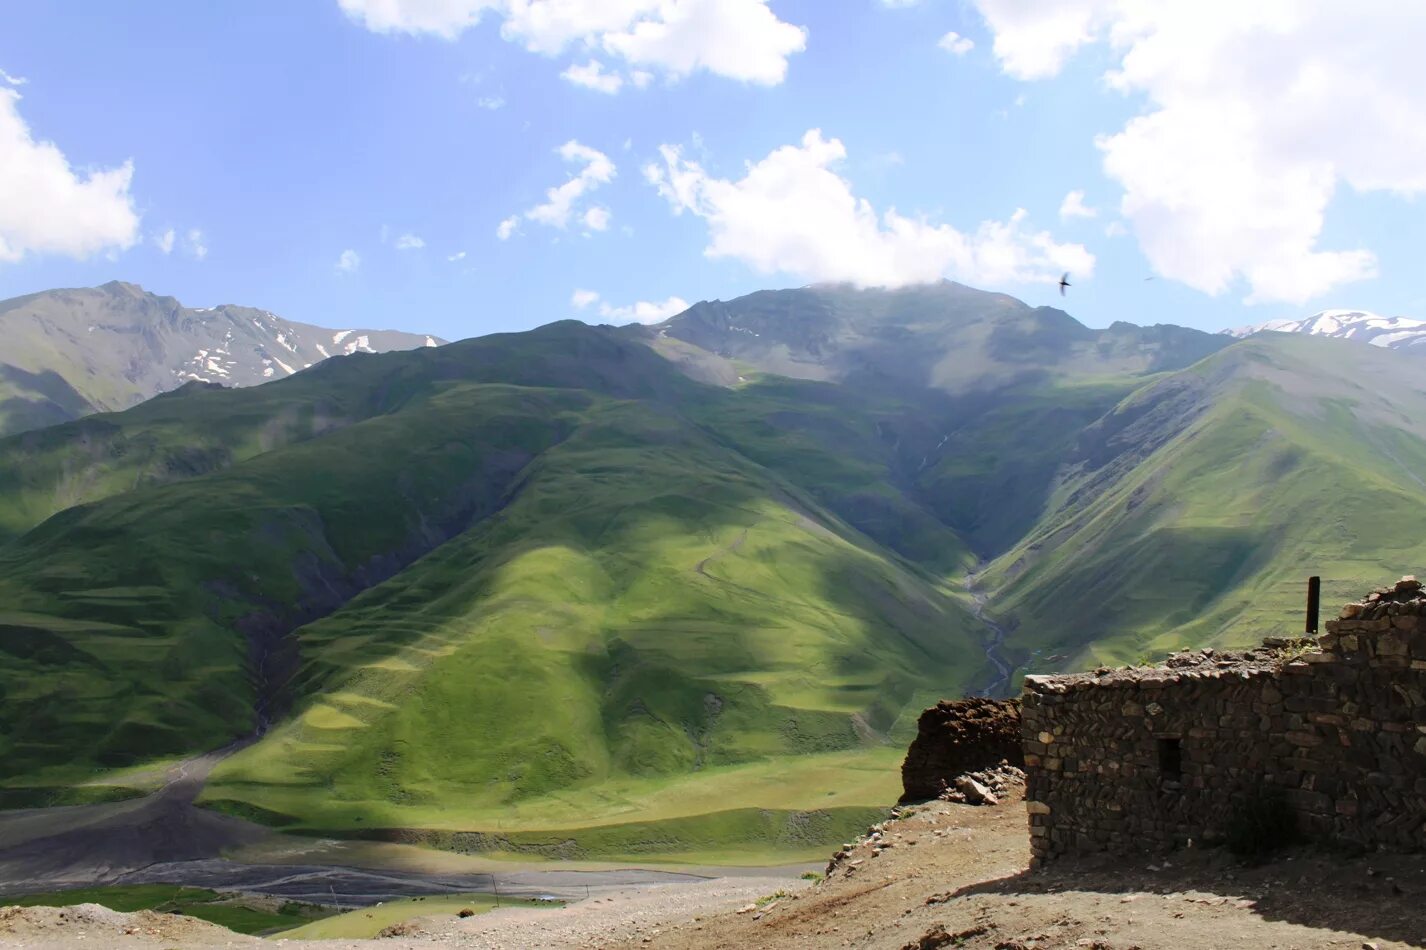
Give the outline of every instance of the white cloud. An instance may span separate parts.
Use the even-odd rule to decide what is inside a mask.
[[[476,101],[478,107],[491,111],[499,110],[506,105],[506,100],[499,94],[479,97]]]
[[[369,30],[380,33],[430,33],[452,40],[466,29],[477,24],[484,11],[501,6],[498,0],[339,0],[339,5],[349,18],[362,23]]]
[[[1056,242],[1048,232],[1028,229],[1024,210],[1017,210],[1006,222],[984,221],[974,232],[964,233],[949,225],[901,215],[893,207],[880,214],[830,167],[846,157],[842,142],[809,130],[798,145],[783,146],[749,167],[739,181],[714,178],[699,163],[684,158],[677,146],[661,145],[662,162],[648,165],[643,172],[677,214],[688,212],[705,220],[709,230],[708,257],[738,259],[762,274],[784,273],[815,281],[846,281],[862,286],[894,286],[933,281],[947,275],[977,283],[1054,282],[1066,269],[1084,277],[1093,273],[1094,256],[1081,245]]]
[[[208,249],[205,237],[202,231],[198,229],[190,229],[186,235],[187,250],[200,262],[207,257]]]
[[[27,84],[29,81],[27,78],[15,76],[0,68],[0,80],[12,86],[19,86]]]
[[[607,229],[611,214],[608,209],[601,206],[595,206],[587,210],[582,218],[586,227],[593,231],[603,231]]]
[[[1129,233],[1122,222],[1116,220],[1109,223],[1105,228],[1105,235],[1112,238],[1125,236]]]
[[[155,246],[159,249],[162,254],[167,255],[171,253],[174,248],[176,240],[176,231],[172,228],[170,228],[161,233],[153,235],[152,239]]]
[[[628,306],[614,306],[606,302],[601,302],[598,311],[599,316],[609,322],[619,324],[636,323],[651,324],[660,322],[689,308],[688,302],[676,296],[671,296],[663,301],[640,301]],[[576,289],[571,296],[571,306],[577,310],[584,310],[602,299],[598,292],[586,289]]]
[[[1340,284],[1375,275],[1377,262],[1369,248],[1322,248],[1326,210],[1339,186],[1407,195],[1426,193],[1426,64],[1416,39],[1426,31],[1426,5],[1367,0],[1348,5],[1332,0],[1266,0],[1260,3],[1145,4],[1134,0],[1061,0],[1048,17],[1013,0],[975,0],[996,36],[995,51],[1007,73],[1027,79],[1054,75],[1079,46],[1103,41],[1117,64],[1105,77],[1112,89],[1145,97],[1149,106],[1114,134],[1097,138],[1106,173],[1125,189],[1119,207],[1156,272],[1214,295],[1246,281],[1249,302],[1279,301],[1299,304]]]
[[[425,241],[420,237],[410,232],[401,235],[397,238],[394,245],[397,250],[410,250],[425,248]]]
[[[18,262],[28,253],[53,253],[82,259],[97,252],[127,249],[140,240],[140,223],[130,192],[133,163],[77,175],[56,144],[35,140],[19,111],[20,94],[11,88],[0,88],[0,262]]]
[[[636,20],[621,32],[604,33],[600,42],[607,51],[621,56],[634,66],[658,68],[673,76],[682,76],[701,69],[729,78],[766,85],[780,84],[785,77],[789,56],[806,48],[805,30],[782,21],[769,9],[765,0],[664,0],[656,5],[657,15]]]
[[[1060,219],[1079,218],[1091,218],[1096,217],[1098,213],[1096,209],[1084,204],[1084,190],[1072,190],[1065,195],[1059,210]]]
[[[547,190],[545,202],[529,209],[521,215],[512,215],[501,222],[497,229],[497,236],[504,241],[514,234],[521,218],[562,230],[566,229],[580,199],[615,177],[617,166],[603,153],[571,139],[556,151],[568,163],[583,163],[583,167],[572,177],[562,184]],[[580,214],[580,219],[585,226],[593,230],[605,230],[610,216],[608,209],[593,207]]]
[[[574,84],[606,94],[613,94],[618,92],[625,81],[619,74],[606,72],[601,63],[594,59],[584,65],[572,65],[560,74],[562,78]]]
[[[361,261],[359,254],[354,249],[346,249],[340,253],[336,268],[339,272],[350,273],[354,273],[359,269]]]
[[[463,250],[450,255],[446,258],[448,262],[457,262],[463,260],[467,255],[466,251]]]
[[[993,49],[1005,72],[1020,79],[1037,79],[1055,75],[1074,51],[1092,40],[1094,28],[1102,16],[1102,9],[1117,0],[1056,0],[1051,4],[1031,4],[1016,0],[974,0],[995,36]]]
[[[890,8],[904,8],[917,5],[923,0],[879,0],[882,6]]]
[[[688,309],[688,302],[676,296],[671,296],[663,301],[640,301],[628,306],[617,307],[601,302],[598,315],[612,323],[621,324],[633,323],[652,324],[661,322]]]
[[[952,31],[943,35],[937,44],[940,48],[960,57],[974,48],[974,42],[970,39]]]
[[[622,58],[635,72],[632,78],[637,86],[649,82],[638,75],[656,69],[676,78],[700,70],[747,82],[776,84],[784,80],[789,56],[805,49],[805,30],[780,20],[768,7],[768,0],[339,0],[339,5],[351,19],[378,33],[432,34],[451,40],[478,23],[487,10],[502,19],[501,36],[536,53],[555,56],[574,44]]]

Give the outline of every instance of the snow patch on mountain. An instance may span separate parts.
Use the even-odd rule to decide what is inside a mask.
[[[1417,349],[1426,352],[1426,321],[1397,316],[1387,317],[1366,310],[1329,309],[1300,320],[1275,320],[1256,325],[1229,329],[1221,332],[1237,338],[1245,338],[1265,331],[1304,334],[1351,340],[1389,349]]]

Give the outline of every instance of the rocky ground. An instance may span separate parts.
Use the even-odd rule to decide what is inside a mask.
[[[1315,851],[1292,851],[1258,867],[1245,867],[1223,851],[1183,851],[1161,858],[1065,861],[1034,875],[1027,873],[1026,819],[1018,792],[1011,787],[993,807],[941,801],[899,809],[896,816],[840,852],[821,883],[783,878],[726,878],[695,884],[630,888],[556,910],[506,910],[462,920],[452,917],[418,919],[404,936],[361,942],[287,943],[286,947],[479,948],[711,948],[915,948],[1153,950],[1388,948],[1426,945],[1426,859],[1408,855],[1349,856]],[[153,914],[116,914],[91,907],[0,911],[0,947],[257,947],[274,943],[237,936],[202,922]]]

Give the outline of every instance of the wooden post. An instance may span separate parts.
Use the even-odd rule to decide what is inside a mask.
[[[1308,581],[1308,592],[1306,622],[1306,627],[1305,631],[1307,635],[1315,635],[1318,631],[1319,622],[1320,594],[1321,580],[1319,576],[1311,576]]]

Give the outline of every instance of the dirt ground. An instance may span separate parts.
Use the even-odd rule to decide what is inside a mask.
[[[1097,950],[1219,950],[1238,947],[1313,950],[1426,946],[1426,857],[1377,854],[1355,857],[1308,850],[1289,852],[1260,867],[1244,867],[1223,851],[1183,851],[1160,858],[1064,861],[1041,873],[1027,873],[1026,815],[1014,796],[994,808],[939,802],[905,809],[872,839],[860,839],[820,884],[788,878],[724,878],[692,884],[663,884],[625,889],[558,909],[504,910],[463,920],[451,917],[418,919],[407,935],[371,941],[275,942],[243,937],[198,921],[151,914],[117,914],[98,908],[0,910],[0,947],[42,948],[99,946],[153,950],[176,947],[401,948],[667,948],[671,950],[838,947],[1015,950],[1066,948]]]
[[[825,881],[751,910],[744,908],[653,930],[647,927],[609,948],[772,948],[829,947],[1006,950],[1037,948],[1088,948],[1095,950],[1218,950],[1237,947],[1310,949],[1426,946],[1426,857],[1379,854],[1354,858],[1307,851],[1289,853],[1266,865],[1245,868],[1222,851],[1183,851],[1166,857],[1069,862],[1029,875],[1025,814],[1017,798],[995,807],[935,803],[908,809],[902,818],[886,823],[880,841],[860,841]]]

